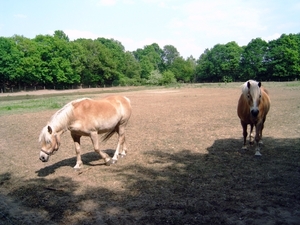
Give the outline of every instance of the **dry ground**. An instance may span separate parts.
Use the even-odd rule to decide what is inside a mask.
[[[127,129],[128,156],[108,168],[92,149],[92,144],[88,138],[82,138],[82,152],[84,167],[79,171],[74,171],[75,160],[74,147],[69,133],[63,134],[61,149],[44,164],[38,159],[40,146],[37,140],[41,129],[56,110],[52,110],[35,113],[12,114],[0,117],[0,224],[187,224],[300,224],[300,87],[277,86],[270,83],[265,83],[271,95],[271,110],[265,122],[263,156],[259,158],[254,157],[254,147],[243,153],[239,151],[242,145],[242,130],[236,112],[236,107],[240,92],[239,83],[230,87],[213,87],[146,90],[122,93],[132,100],[133,114]],[[116,135],[100,146],[111,155],[116,143]],[[100,98],[106,95],[102,93],[95,96]]]

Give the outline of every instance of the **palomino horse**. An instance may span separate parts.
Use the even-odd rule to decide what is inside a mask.
[[[244,144],[242,149],[247,149],[246,143],[246,139],[248,134],[247,129],[248,124],[250,124],[250,134],[249,136],[250,140],[250,144],[253,144],[252,137],[253,139],[253,128],[255,125],[256,133],[255,137],[256,147],[256,151],[255,156],[261,156],[260,149],[260,144],[262,144],[262,133],[267,114],[270,108],[270,99],[267,90],[261,87],[261,83],[253,80],[249,80],[242,85],[242,93],[240,97],[238,102],[237,113],[240,119],[243,130]]]
[[[67,104],[53,115],[47,125],[43,128],[39,137],[39,141],[41,142],[42,146],[40,153],[40,161],[47,162],[50,156],[58,150],[60,145],[60,137],[65,131],[69,130],[75,144],[75,150],[77,158],[76,164],[74,168],[80,168],[82,164],[80,149],[80,140],[81,136],[90,136],[95,151],[104,159],[106,166],[117,162],[119,152],[122,157],[126,155],[125,132],[125,128],[131,115],[131,106],[130,101],[128,98],[120,96],[110,96],[100,100],[94,100],[87,98],[77,99]],[[118,133],[118,143],[114,155],[112,159],[105,153],[100,150],[99,147],[98,134],[104,134],[103,140],[109,139],[114,133]]]

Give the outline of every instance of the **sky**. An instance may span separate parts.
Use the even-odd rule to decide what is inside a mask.
[[[184,59],[192,55],[197,60],[205,49],[211,49],[217,44],[225,44],[234,40],[240,46],[246,46],[252,39],[261,38],[267,41],[277,39],[283,34],[300,34],[300,0],[294,0],[205,0],[25,0],[0,0],[0,37],[10,37],[14,35],[22,35],[28,38],[33,38],[37,35],[53,35],[55,30],[62,30],[72,40],[83,38],[95,39],[101,37],[117,40],[122,43],[126,51],[133,51],[156,42],[162,49],[166,45],[173,45]]]

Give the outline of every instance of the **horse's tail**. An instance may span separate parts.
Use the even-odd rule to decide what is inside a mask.
[[[102,141],[104,142],[111,138],[116,132],[116,130],[114,129],[108,132],[102,137]]]

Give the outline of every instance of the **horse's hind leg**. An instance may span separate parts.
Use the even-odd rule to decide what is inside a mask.
[[[125,127],[124,125],[120,125],[120,126],[116,128],[116,132],[117,132],[119,136],[118,137],[118,143],[116,149],[116,150],[112,159],[114,164],[116,161],[117,163],[119,153],[121,157],[125,157],[126,155],[126,150],[127,150],[125,142]]]
[[[100,150],[99,148],[98,133],[96,132],[92,132],[90,136],[91,139],[94,147],[94,151],[98,153],[101,157],[102,158],[103,158],[106,164],[106,165],[110,165],[111,158],[105,153]]]
[[[126,156],[127,150],[125,136],[124,138],[124,142],[122,148],[122,152],[120,153],[120,157],[123,158]]]

